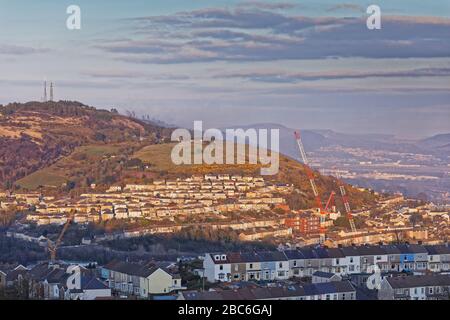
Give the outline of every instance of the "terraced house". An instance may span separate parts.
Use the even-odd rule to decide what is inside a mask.
[[[204,264],[208,266],[205,270],[205,275],[210,282],[217,281],[225,282],[230,281],[269,280],[281,280],[289,278],[289,263],[287,257],[281,252],[276,251],[272,252],[231,253],[227,254],[206,254]]]
[[[171,264],[167,263],[152,263],[143,264],[124,262],[119,262],[113,261],[106,265],[102,269],[102,276],[106,281],[111,289],[123,295],[132,295],[141,298],[147,298],[152,294],[167,294],[176,291],[185,289],[181,284],[181,278]]]
[[[391,277],[383,279],[380,290],[378,292],[378,299],[383,300],[448,300],[450,297],[450,275],[426,275],[395,277]]]
[[[318,247],[312,248],[301,248],[282,251],[268,252],[234,253],[226,253],[206,254],[204,261],[205,275],[210,282],[218,282],[260,280],[281,280],[293,277],[310,277],[317,271],[331,273],[339,275],[347,275],[365,273],[371,273],[375,265],[383,272],[411,272],[421,274],[427,271],[436,272],[450,271],[450,245],[425,246],[417,244],[400,244],[402,245],[354,246],[335,248]]]

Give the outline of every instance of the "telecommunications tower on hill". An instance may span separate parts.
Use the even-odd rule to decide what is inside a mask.
[[[50,101],[53,101],[53,82],[51,82],[50,85]]]
[[[48,101],[47,100],[47,83],[48,82],[44,81],[44,94],[42,100],[44,102]]]
[[[54,89],[53,82],[50,82],[49,95],[49,100],[47,97],[47,81],[44,81],[44,94],[42,100],[44,102],[50,101],[54,101]]]

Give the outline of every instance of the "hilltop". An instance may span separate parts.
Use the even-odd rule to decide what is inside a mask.
[[[0,175],[6,187],[16,186],[23,189],[32,190],[44,187],[54,189],[57,193],[61,190],[76,192],[73,196],[86,190],[92,183],[101,189],[113,184],[138,183],[148,183],[155,179],[185,177],[196,174],[221,173],[252,175],[256,176],[260,174],[260,165],[188,165],[176,166],[171,162],[170,155],[173,144],[161,142],[168,139],[171,130],[118,114],[115,110],[100,110],[75,102],[60,101],[43,103],[33,102],[22,104],[10,104],[0,108],[0,158],[1,164]],[[314,200],[304,166],[291,158],[280,154],[280,170],[277,175],[264,177],[277,183],[293,183],[297,190],[289,199],[289,203],[292,208],[306,208],[314,206]],[[376,198],[372,193],[359,190],[348,185],[347,189],[352,206],[356,208],[373,204]],[[331,191],[339,192],[335,178],[316,173],[317,184],[324,202]],[[342,204],[337,198],[336,203],[340,208]]]
[[[57,102],[44,102],[12,103],[5,106],[0,106],[0,180],[5,188],[11,187],[17,180],[43,168],[47,167],[63,157],[70,155],[78,147],[92,144],[101,145],[128,142],[136,142],[146,139],[156,142],[163,134],[164,129],[141,121],[121,115],[115,110],[99,110],[81,103],[72,101],[61,101]]]

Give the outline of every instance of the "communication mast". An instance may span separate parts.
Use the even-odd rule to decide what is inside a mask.
[[[44,94],[42,100],[44,102],[48,101],[47,100],[47,83],[48,82],[44,81]]]
[[[53,101],[53,82],[51,82],[50,85],[50,101]]]

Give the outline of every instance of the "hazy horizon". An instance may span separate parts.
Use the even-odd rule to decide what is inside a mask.
[[[186,128],[196,120],[202,120],[208,127],[222,127],[269,122],[278,123],[292,128],[315,129],[328,129],[344,133],[392,134],[400,138],[417,139],[450,132],[450,2],[438,0],[431,3],[415,0],[365,2],[353,0],[288,1],[228,0],[187,2],[179,0],[154,1],[132,0],[127,3],[83,0],[75,1],[11,1],[0,0],[0,26],[9,32],[0,33],[0,104],[41,99],[44,79],[55,82],[55,99],[75,100],[100,108],[116,108],[123,113],[128,110]],[[366,8],[371,4],[380,5],[382,12],[382,30],[366,29]],[[81,7],[81,30],[69,31],[66,27],[66,7],[75,3]]]

